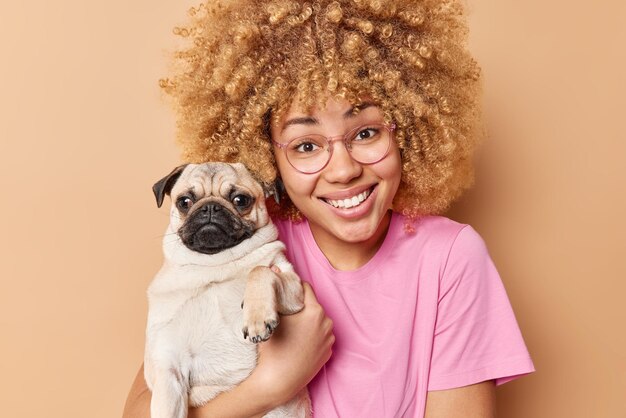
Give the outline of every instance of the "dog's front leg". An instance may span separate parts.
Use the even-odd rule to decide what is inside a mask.
[[[257,343],[269,339],[279,322],[278,314],[276,284],[277,285],[276,275],[269,267],[263,266],[258,266],[253,269],[249,273],[244,294],[244,299],[242,304],[243,312],[243,328],[242,330],[244,338],[250,338],[250,341]]]
[[[243,312],[244,325],[243,330],[244,338],[250,337],[251,342],[258,342],[268,340],[279,322],[278,314],[292,314],[298,312],[304,307],[303,300],[303,291],[300,279],[295,273],[291,265],[282,254],[274,260],[272,265],[277,267],[277,272],[266,266],[255,267],[249,274],[244,295]]]
[[[275,287],[277,292],[277,300],[278,312],[283,315],[287,315],[296,313],[303,309],[304,305],[304,297],[302,285],[300,278],[295,272],[292,266],[283,254],[279,254],[274,261],[273,265],[279,270],[276,274],[276,279],[278,282]]]
[[[188,380],[180,371],[172,367],[170,368],[156,368],[153,370],[154,374],[154,378],[151,405],[151,418],[186,418],[188,411]]]

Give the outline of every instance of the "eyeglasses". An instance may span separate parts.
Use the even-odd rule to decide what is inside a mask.
[[[329,137],[313,134],[296,137],[285,144],[272,140],[275,145],[283,150],[290,165],[299,172],[306,174],[314,174],[324,169],[332,157],[334,141],[342,141],[353,160],[361,164],[367,165],[376,163],[385,158],[389,151],[396,124],[369,124],[357,127],[344,135]]]

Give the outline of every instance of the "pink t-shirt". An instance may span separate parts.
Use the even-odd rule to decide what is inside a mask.
[[[405,219],[394,212],[384,243],[369,262],[357,270],[339,271],[332,267],[315,242],[307,222],[276,221],[282,239],[287,245],[288,257],[303,280],[311,284],[319,301],[334,324],[335,341],[332,357],[309,385],[315,418],[423,417],[427,391],[449,389],[493,379],[500,384],[535,370],[525,345],[502,283],[481,237],[469,226],[438,216],[421,218],[415,225],[415,233],[406,233],[403,228]]]

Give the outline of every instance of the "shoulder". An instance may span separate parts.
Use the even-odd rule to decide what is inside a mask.
[[[470,225],[460,223],[442,216],[425,216],[411,223],[401,216],[396,216],[394,229],[395,239],[393,252],[422,265],[426,265],[437,271],[439,276],[442,281],[454,280],[470,272],[486,268],[491,262],[484,240]]]
[[[271,218],[272,223],[277,227],[279,231],[281,231],[285,229],[290,227],[293,223],[292,221],[285,219],[275,218]]]
[[[436,244],[441,245],[449,249],[453,248],[463,250],[462,252],[467,252],[467,250],[473,250],[482,251],[486,250],[484,241],[477,231],[470,225],[457,222],[444,216],[424,216],[411,223],[413,232],[407,232],[407,234],[416,236],[413,238]],[[406,218],[400,217],[399,222],[406,222]]]
[[[412,223],[414,231],[418,235],[425,235],[432,238],[446,238],[457,234],[469,225],[460,223],[443,216],[424,216],[419,218]],[[406,218],[400,217],[401,220],[406,223]]]
[[[425,236],[424,240],[430,241],[429,247],[436,248],[439,256],[439,267],[440,297],[450,297],[449,293],[456,293],[455,300],[464,299],[472,300],[480,294],[493,296],[499,298],[504,295],[504,291],[502,282],[484,240],[472,226],[456,222],[444,217],[430,217],[420,220],[421,224],[416,229],[416,235],[421,234]]]
[[[298,259],[296,252],[301,251],[306,247],[307,237],[310,233],[307,233],[308,224],[304,221],[300,221],[298,222],[287,219],[272,219],[272,220],[278,231],[278,239],[285,245],[286,249],[287,258],[293,262]],[[304,258],[308,259],[308,256]]]
[[[299,235],[306,224],[304,221],[296,222],[286,219],[279,219],[277,218],[272,220],[278,231],[279,237],[280,240],[288,244],[288,243],[293,242],[295,235]]]
[[[401,245],[405,243],[411,247],[432,253],[433,252],[440,252],[446,257],[452,247],[457,245],[457,241],[470,241],[463,245],[469,245],[473,242],[482,240],[470,225],[460,223],[443,216],[426,216],[418,218],[417,220],[411,221],[399,214],[394,214],[394,224],[392,230]]]

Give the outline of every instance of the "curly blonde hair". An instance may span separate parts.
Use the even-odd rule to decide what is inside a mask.
[[[471,155],[479,137],[479,68],[466,49],[467,28],[461,4],[456,0],[254,0],[211,1],[191,10],[189,24],[173,31],[188,40],[184,48],[176,52],[172,74],[159,84],[174,100],[178,115],[178,140],[183,148],[183,159],[192,162],[214,160],[244,163],[260,181],[270,185],[278,175],[269,134],[269,124],[278,121],[296,99],[306,110],[331,97],[342,98],[357,106],[365,96],[382,109],[386,121],[397,124],[396,140],[402,154],[402,175],[400,187],[394,199],[394,209],[412,218],[425,214],[440,213],[473,182]],[[280,216],[295,219],[300,216],[289,200],[274,211]]]

